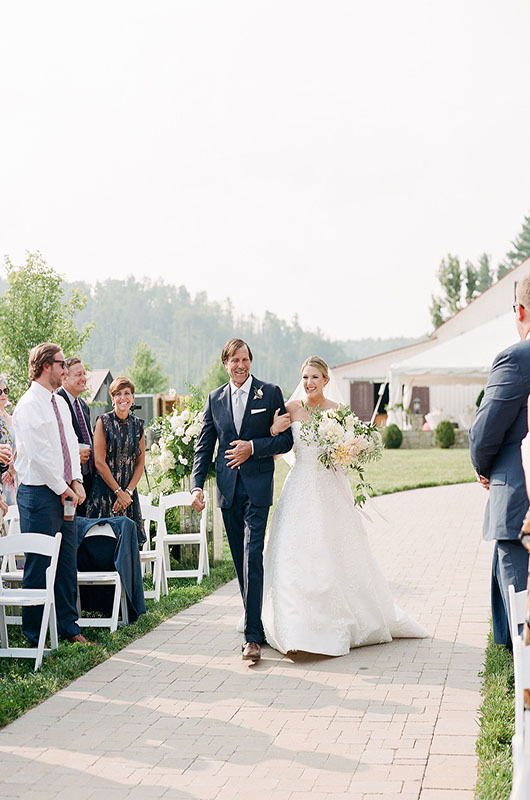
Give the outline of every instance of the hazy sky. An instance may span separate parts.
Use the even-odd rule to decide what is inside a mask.
[[[303,325],[337,338],[423,334],[429,327],[428,307],[440,259],[449,251],[473,260],[486,250],[498,263],[530,210],[530,4],[525,0],[401,0],[319,0],[213,0],[114,0],[3,2],[0,11],[0,253],[22,262],[25,250],[41,250],[46,260],[69,279],[95,280],[129,275],[159,277],[221,301],[229,295],[238,312],[261,314],[266,308],[289,319],[297,312]]]

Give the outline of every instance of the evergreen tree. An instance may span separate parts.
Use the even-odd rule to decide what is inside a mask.
[[[224,384],[229,380],[227,372],[219,357],[213,363],[202,385],[204,392],[206,395],[220,386]]]
[[[438,328],[444,321],[442,311],[442,307],[440,299],[432,295],[432,304],[430,308],[430,312],[432,324],[434,329]]]
[[[512,243],[512,248],[507,254],[503,262],[499,264],[497,272],[497,278],[499,279],[508,272],[523,262],[526,258],[530,257],[530,214],[524,218],[522,228],[516,239]]]
[[[463,282],[463,278],[462,269],[458,257],[448,254],[447,258],[442,259],[437,275],[440,284],[443,290],[443,295],[440,297],[432,296],[432,304],[430,308],[431,318],[435,327],[454,314],[461,308],[461,298]]]
[[[493,270],[491,264],[491,258],[487,253],[483,253],[479,259],[477,291],[481,293],[491,286],[493,282]]]
[[[465,277],[466,285],[466,293],[465,295],[466,303],[469,303],[478,293],[479,272],[477,268],[475,268],[471,261],[467,260],[466,263]]]
[[[133,351],[133,366],[127,369],[128,372],[135,386],[136,393],[141,394],[148,394],[157,393],[168,388],[168,378],[163,374],[161,366],[149,346],[145,342],[139,341],[136,345]]]

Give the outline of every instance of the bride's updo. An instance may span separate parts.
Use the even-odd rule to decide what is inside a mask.
[[[311,356],[306,359],[302,365],[301,369],[301,373],[309,366],[313,367],[319,370],[327,381],[329,381],[329,369],[327,364],[321,357],[317,356]]]

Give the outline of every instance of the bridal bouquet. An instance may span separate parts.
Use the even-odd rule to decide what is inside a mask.
[[[316,445],[319,450],[318,462],[327,469],[342,469],[356,474],[357,481],[353,483],[354,504],[362,506],[371,487],[364,479],[364,466],[368,463],[380,459],[383,451],[382,438],[375,425],[363,422],[351,412],[348,406],[341,406],[335,409],[322,410],[318,408],[312,412],[309,420],[302,421],[300,437],[309,445]]]

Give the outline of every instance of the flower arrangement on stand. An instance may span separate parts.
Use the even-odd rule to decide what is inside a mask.
[[[171,491],[182,491],[190,488],[186,485],[186,481],[191,475],[195,448],[203,425],[203,409],[204,401],[201,391],[196,387],[190,386],[190,395],[184,399],[184,403],[174,408],[169,415],[156,419],[151,428],[157,440],[152,446],[147,470],[148,474],[153,477],[157,485],[163,484],[168,485]],[[213,476],[215,472],[213,465],[209,474]]]
[[[353,492],[355,504],[362,507],[366,500],[366,494],[372,487],[364,480],[364,466],[381,458],[383,451],[382,438],[375,425],[361,421],[347,406],[324,410],[317,408],[313,411],[303,404],[310,414],[310,419],[302,421],[300,437],[310,446],[315,444],[319,450],[318,461],[326,469],[343,470],[357,475],[357,481],[353,482]]]

